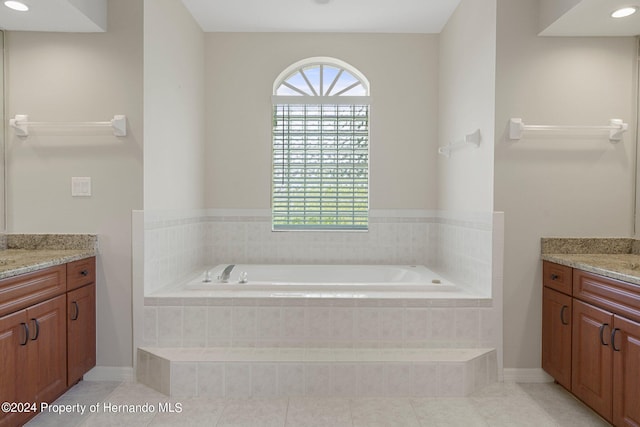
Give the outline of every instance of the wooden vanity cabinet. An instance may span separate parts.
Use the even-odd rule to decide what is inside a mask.
[[[67,389],[66,348],[66,301],[65,296],[61,295],[26,309],[30,334],[28,345],[28,365],[26,373],[27,380],[25,385],[30,385],[29,395],[35,396],[36,403],[53,401]]]
[[[603,317],[601,324],[604,338],[601,343],[601,351],[610,359],[608,372],[603,371],[603,375],[611,376],[612,388],[609,401],[611,406],[610,412],[602,412],[601,415],[616,425],[640,426],[640,406],[637,393],[640,388],[640,378],[637,374],[640,370],[640,298],[640,286],[625,282],[574,269],[574,297],[600,309],[607,318]],[[607,342],[608,330],[610,335]],[[635,372],[636,376],[629,376]]]
[[[96,362],[96,327],[95,320],[96,316],[95,295],[95,284],[93,283],[68,292],[67,297],[67,338],[68,360],[67,385],[70,387],[81,379],[85,373],[95,366]]]
[[[571,339],[572,307],[572,297],[546,287],[543,290],[542,359],[542,368],[550,375],[561,385],[570,391],[571,387],[571,363],[572,343]]]
[[[0,365],[0,402],[35,403],[34,409],[40,409],[40,402],[52,402],[82,377],[85,372],[95,365],[95,258],[77,261],[85,266],[81,269],[75,269],[75,263],[48,268],[6,279],[0,280],[0,354],[2,358]],[[0,412],[0,427],[19,426],[35,415],[35,411]],[[77,288],[67,292],[68,283]],[[77,321],[69,321],[71,315]]]
[[[574,304],[574,315],[572,340],[573,346],[572,371],[572,385],[571,392],[606,419],[611,422],[612,418],[612,364],[613,356],[610,345],[611,333],[613,325],[613,315],[609,312],[575,299]]]
[[[614,328],[612,345],[613,355],[613,408],[613,423],[618,426],[640,426],[640,323],[614,315]]]
[[[573,338],[574,348],[572,392],[607,420],[617,426],[640,426],[640,404],[638,398],[640,394],[640,324],[580,301],[574,301],[574,331]]]
[[[28,335],[25,328],[27,321],[26,309],[19,312],[0,317],[0,354],[3,360],[0,364],[0,402],[20,402],[26,394],[24,385],[26,384],[27,350]],[[15,413],[0,413],[0,426],[5,427],[19,425],[28,418],[27,414],[17,412]]]
[[[95,257],[72,262],[67,264],[67,349],[67,385],[70,387],[82,379],[83,375],[96,365],[96,332],[95,275]]]
[[[615,426],[640,426],[640,340],[640,286],[608,278],[572,268],[572,313],[570,342],[572,350],[570,358],[571,384],[570,391]],[[568,304],[566,299],[550,299],[549,292],[554,292],[546,287],[545,281],[543,303],[543,369],[545,365],[545,351],[546,341],[560,342],[561,326],[548,318],[557,315],[557,306],[554,311],[548,307]],[[546,367],[545,370],[559,382],[564,381],[564,371]],[[548,271],[565,266],[553,264]],[[556,336],[555,341],[550,338]]]
[[[67,389],[66,346],[66,268],[65,265],[46,269],[0,281],[0,290],[3,297],[1,307],[4,312],[19,309],[0,318],[1,338],[0,350],[3,357],[0,396],[0,402],[30,402],[39,407],[40,403],[53,401]],[[13,413],[0,413],[0,426],[18,425],[35,414],[34,412]]]
[[[572,320],[572,268],[546,262],[543,265],[543,313],[542,336],[542,368],[560,384],[567,389],[571,389]]]

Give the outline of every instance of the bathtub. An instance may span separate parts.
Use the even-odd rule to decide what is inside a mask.
[[[411,292],[440,291],[453,291],[458,288],[453,284],[424,266],[406,265],[278,265],[238,264],[234,266],[226,282],[221,281],[222,273],[230,264],[222,264],[205,270],[184,284],[184,289],[219,291],[268,291],[272,293],[311,292],[345,292],[396,291]]]

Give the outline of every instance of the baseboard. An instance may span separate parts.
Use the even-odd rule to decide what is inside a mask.
[[[554,379],[550,376],[540,368],[531,369],[509,368],[504,368],[503,370],[504,382],[527,383],[539,383],[552,382]]]
[[[84,380],[91,381],[109,381],[132,382],[134,379],[134,372],[133,367],[112,367],[96,366],[83,376]]]

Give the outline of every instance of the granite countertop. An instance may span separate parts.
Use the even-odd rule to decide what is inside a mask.
[[[588,239],[580,238],[574,239],[552,238],[542,238],[542,259],[548,261],[631,283],[640,285],[640,241],[625,238],[615,239]]]
[[[0,249],[0,279],[11,277],[49,267],[63,264],[97,255],[97,235],[77,235],[27,234],[15,235],[6,235],[5,247]]]
[[[14,249],[0,250],[0,279],[11,277],[49,267],[67,263],[73,261],[95,256],[95,251],[87,250],[36,250]]]

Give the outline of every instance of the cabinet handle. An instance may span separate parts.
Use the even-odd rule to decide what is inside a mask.
[[[30,319],[33,323],[34,324],[36,333],[34,337],[30,339],[33,341],[37,340],[40,335],[40,322],[34,317]]]
[[[604,331],[605,327],[610,326],[606,323],[605,323],[601,325],[600,330],[600,334],[599,332],[600,337],[600,341],[603,346],[608,346],[608,342],[607,344],[604,340]]]
[[[71,317],[71,320],[77,320],[79,316],[79,306],[77,302],[75,301],[72,302],[72,303],[74,307],[74,312]]]
[[[564,305],[563,305],[560,312],[560,319],[562,324],[564,325],[568,325],[570,323],[567,321],[565,321],[564,314],[566,310],[567,308],[568,310],[568,306]]]
[[[550,280],[554,280],[554,281],[559,279],[559,276],[555,274],[551,274],[550,278],[552,279]]]
[[[24,341],[20,343],[21,346],[25,346],[28,342],[29,338],[29,329],[27,323],[21,322],[22,328],[23,326],[24,336]]]
[[[89,271],[86,269],[83,270],[79,273],[83,276],[87,276],[89,275]]]
[[[615,338],[618,331],[620,331],[620,329],[618,328],[614,328],[611,335],[611,344],[614,351],[619,352],[622,350],[620,348],[616,348],[615,343]]]
[[[34,322],[35,328],[35,336],[30,339],[33,341],[34,341],[38,339],[39,335],[39,323],[37,319],[35,318],[30,319]]]

